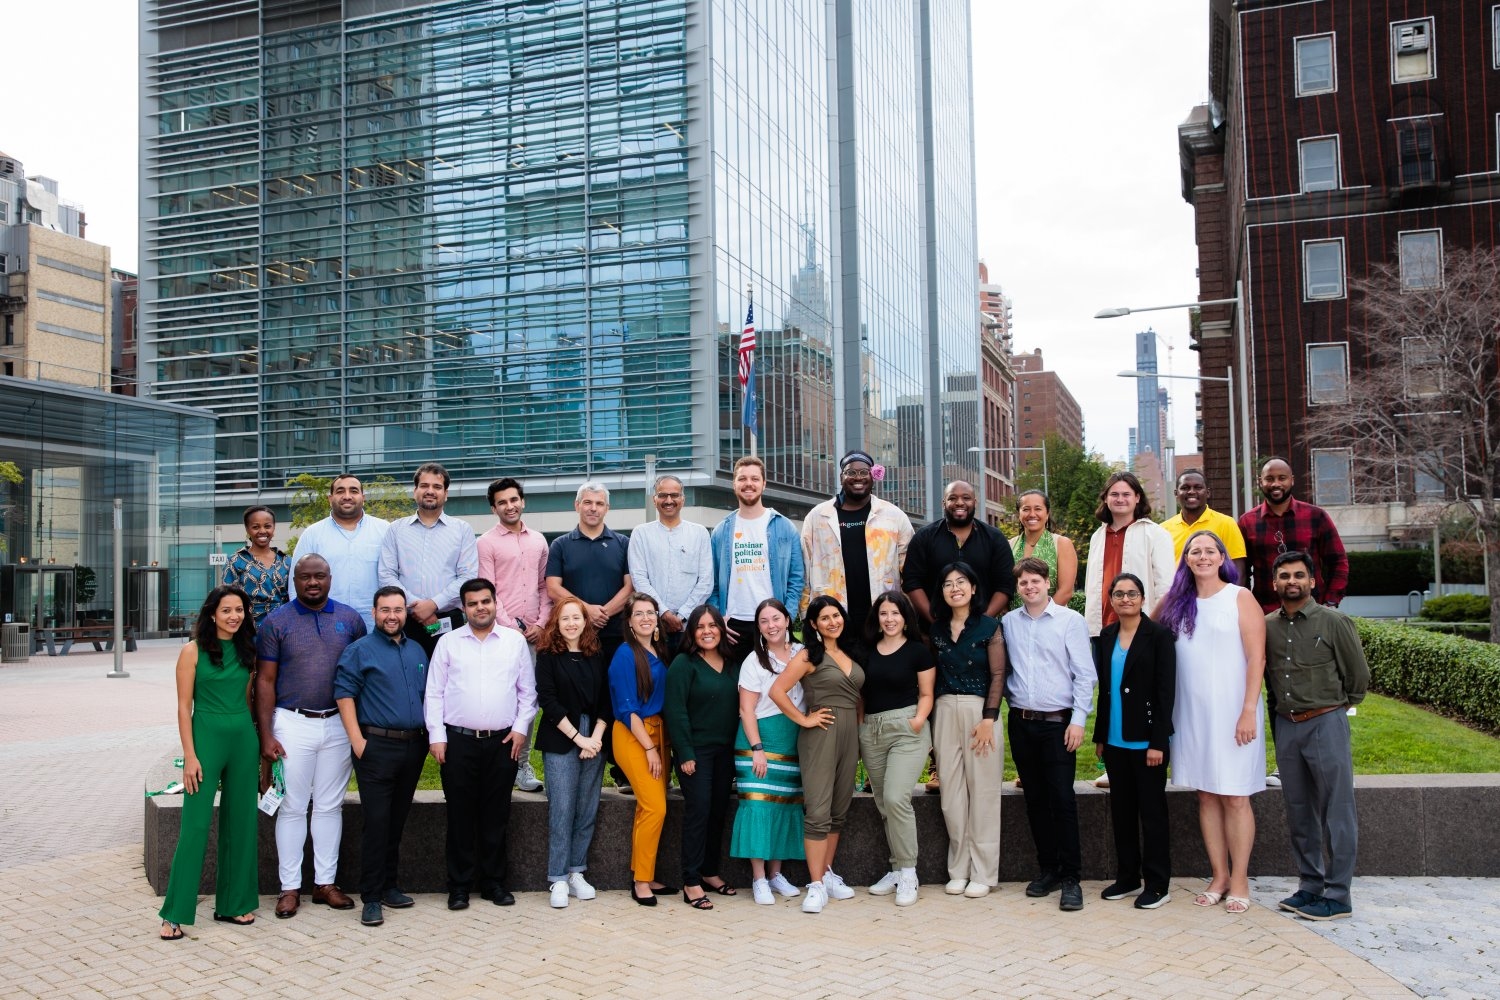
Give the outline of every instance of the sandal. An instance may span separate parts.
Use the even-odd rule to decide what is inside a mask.
[[[238,926],[250,926],[256,921],[253,912],[238,916],[226,915],[215,912],[213,916],[214,921],[229,923]]]
[[[185,935],[178,923],[167,921],[163,921],[160,939],[164,941],[174,941],[183,939]]]
[[[1250,904],[1250,898],[1230,895],[1225,897],[1225,908],[1227,912],[1235,914],[1242,914],[1248,911]]]
[[[1197,895],[1193,901],[1194,905],[1205,907],[1212,907],[1217,905],[1223,897],[1224,893],[1207,890],[1204,890]]]
[[[683,898],[686,903],[696,909],[701,910],[710,910],[714,909],[712,901],[708,899],[706,895],[694,899],[688,896],[687,892],[684,888],[683,893]]]
[[[725,882],[721,882],[718,886],[703,883],[704,888],[722,896],[737,896],[737,890],[731,885]]]

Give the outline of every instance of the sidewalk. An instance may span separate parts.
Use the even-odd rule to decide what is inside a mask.
[[[1028,901],[1014,883],[980,901],[944,896],[940,886],[924,886],[919,904],[905,909],[863,893],[811,917],[794,901],[758,908],[745,893],[701,914],[667,898],[654,909],[639,909],[621,892],[551,911],[544,893],[523,893],[513,909],[481,904],[450,914],[439,895],[420,896],[413,910],[387,912],[383,928],[360,927],[356,915],[305,904],[296,919],[277,921],[267,896],[255,927],[242,929],[211,921],[212,899],[204,899],[187,941],[156,941],[158,900],[144,881],[141,858],[141,793],[145,771],[176,746],[172,665],[177,642],[147,642],[126,660],[130,679],[107,680],[111,655],[87,653],[0,667],[0,763],[7,775],[0,797],[0,972],[7,995],[47,997],[118,996],[471,996],[499,989],[524,997],[764,996],[863,997],[870,995],[1069,997],[1407,997],[1416,985],[1423,995],[1474,996],[1500,993],[1494,958],[1500,931],[1500,888],[1484,880],[1360,880],[1355,919],[1331,927],[1293,920],[1273,909],[1285,885],[1264,878],[1254,889],[1258,905],[1242,917],[1190,905],[1196,881],[1177,879],[1171,905],[1148,913],[1098,899],[1099,883],[1085,884],[1085,911],[1061,914],[1054,898]]]

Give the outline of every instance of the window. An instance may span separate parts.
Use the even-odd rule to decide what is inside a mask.
[[[1347,343],[1308,345],[1307,353],[1308,404],[1313,405],[1346,402],[1348,382]]]
[[[1492,7],[1492,67],[1500,70],[1500,4]]]
[[[1334,92],[1337,88],[1336,67],[1333,46],[1333,35],[1327,34],[1295,39],[1296,89],[1297,96],[1307,96]]]
[[[1441,470],[1444,457],[1443,450],[1438,450],[1421,454],[1413,469],[1413,486],[1415,494],[1420,498],[1443,498],[1447,492],[1443,479],[1433,474],[1428,470]]]
[[[1435,78],[1435,55],[1434,18],[1427,18],[1396,22],[1390,24],[1392,83],[1404,83]]]
[[[1298,149],[1302,192],[1336,189],[1340,187],[1338,136],[1300,140]]]
[[[1351,504],[1351,453],[1348,448],[1333,449],[1314,449],[1311,454],[1312,468],[1316,501],[1320,506]]]
[[[1344,243],[1342,238],[1326,240],[1309,241],[1303,242],[1304,296],[1305,300],[1338,299],[1345,297],[1344,266]]]
[[[1399,254],[1401,285],[1404,290],[1411,290],[1443,287],[1443,275],[1441,229],[1404,232],[1399,234]]]
[[[1438,180],[1433,122],[1429,119],[1423,118],[1397,123],[1397,146],[1401,188],[1430,184]]]
[[[1416,336],[1402,338],[1403,364],[1406,384],[1405,393],[1408,398],[1435,396],[1444,391],[1441,364],[1442,359],[1437,345],[1432,343],[1427,337]]]

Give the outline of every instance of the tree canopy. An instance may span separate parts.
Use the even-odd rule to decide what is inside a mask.
[[[293,529],[304,528],[330,515],[329,492],[333,477],[302,473],[289,479],[287,485],[294,490],[290,503]],[[415,502],[407,488],[388,475],[360,478],[366,498],[365,513],[388,521],[412,515],[416,510]],[[295,536],[287,541],[287,552],[294,552],[296,540]]]
[[[1055,434],[1050,434],[1045,437],[1047,482],[1044,488],[1043,465],[1040,452],[1028,453],[1028,460],[1016,477],[1017,490],[1048,489],[1054,531],[1073,539],[1081,562],[1087,559],[1089,540],[1099,523],[1094,516],[1105,482],[1114,470],[1099,455],[1090,453]],[[1012,499],[1003,528],[1012,537],[1021,530],[1015,516],[1015,503]]]

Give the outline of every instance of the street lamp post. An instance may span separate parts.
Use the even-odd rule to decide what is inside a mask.
[[[1001,453],[1040,452],[1042,456],[1042,460],[1044,484],[1043,489],[1050,496],[1050,488],[1046,449],[1044,445],[1039,447],[1015,447],[981,448],[973,445],[966,450],[970,453],[979,454],[996,452]]]
[[[1191,380],[1203,382],[1224,382],[1230,397],[1234,398],[1233,366],[1226,366],[1226,377],[1214,376],[1170,375],[1133,370],[1128,370],[1117,373],[1119,378],[1171,378]],[[1231,471],[1237,466],[1237,455],[1235,421],[1231,420],[1229,424],[1229,442]],[[1232,512],[1236,520],[1241,512],[1240,500],[1236,491],[1231,489],[1231,500]]]
[[[1146,307],[1115,307],[1098,310],[1095,319],[1117,318],[1139,312],[1158,311],[1221,305],[1235,306],[1236,334],[1239,355],[1247,367],[1250,363],[1244,313],[1243,282],[1236,280],[1234,297],[1185,303]],[[1254,458],[1254,443],[1250,423],[1249,376],[1242,370],[1239,386],[1240,422],[1246,455],[1243,467],[1243,509],[1248,509],[1252,499],[1252,465]]]

